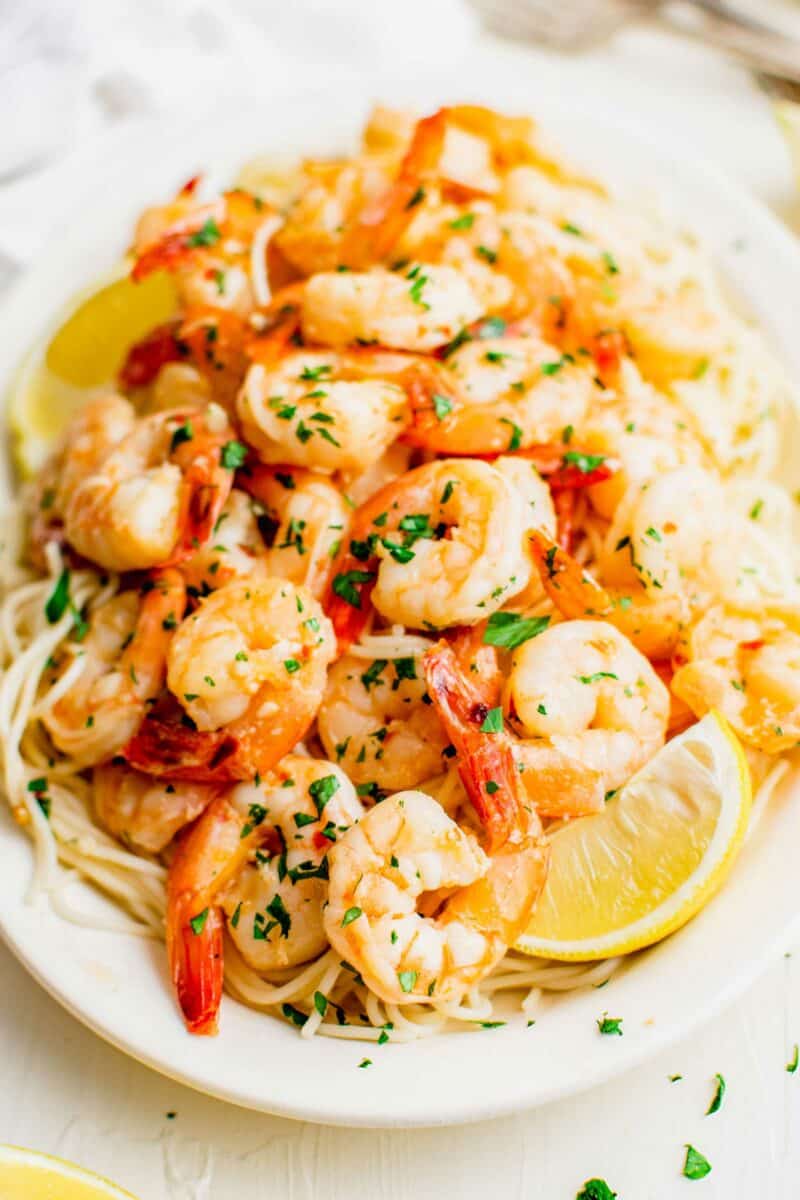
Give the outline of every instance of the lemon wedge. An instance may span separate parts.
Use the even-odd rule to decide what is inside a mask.
[[[749,770],[738,740],[723,717],[713,711],[666,745],[609,801],[602,813],[565,824],[551,835],[552,854],[548,880],[529,927],[515,948],[528,954],[563,960],[591,960],[624,954],[656,942],[686,923],[716,892],[728,874],[743,841],[748,824],[752,794]]]
[[[15,464],[24,478],[34,473],[41,467],[73,413],[90,397],[111,386],[129,348],[155,326],[165,322],[175,313],[177,301],[173,279],[164,273],[156,273],[136,285],[124,274],[74,299],[66,308],[65,318],[47,343],[34,349],[22,365],[12,383],[9,399],[9,416]]]
[[[35,1152],[11,1146],[0,1146],[0,1196],[5,1200],[136,1200],[132,1196],[109,1181],[59,1159]]]

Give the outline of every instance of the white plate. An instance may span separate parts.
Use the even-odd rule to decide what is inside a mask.
[[[504,1114],[587,1088],[635,1064],[705,1020],[744,988],[787,943],[800,923],[795,849],[800,842],[800,790],[796,782],[777,796],[721,894],[687,928],[634,961],[601,991],[591,990],[548,1002],[533,1028],[520,1017],[501,1029],[446,1035],[412,1044],[380,1047],[321,1038],[305,1043],[290,1026],[224,999],[219,1038],[197,1039],[185,1034],[167,983],[163,946],[75,927],[60,920],[44,905],[31,909],[23,900],[31,870],[30,846],[5,813],[0,821],[0,927],[7,942],[33,975],[72,1013],[121,1049],[164,1073],[214,1095],[257,1109],[322,1122],[369,1126],[411,1126],[463,1122]],[[31,342],[42,336],[58,307],[69,295],[115,264],[137,213],[204,166],[223,180],[250,154],[267,150],[328,151],[353,140],[366,108],[365,97],[338,88],[335,95],[290,96],[266,110],[200,119],[126,137],[96,166],[85,203],[5,306],[0,345],[0,387]],[[707,241],[726,276],[764,327],[783,360],[800,376],[796,321],[800,248],[765,210],[679,146],[634,129],[595,95],[583,111],[525,81],[494,87],[482,98],[498,107],[534,112],[575,155],[593,168],[669,194],[676,208]],[[431,107],[449,97],[417,85],[411,91],[393,86],[391,98]],[[605,1012],[623,1018],[623,1038],[601,1037],[594,1022]],[[374,1060],[369,1069],[357,1069],[365,1054]]]

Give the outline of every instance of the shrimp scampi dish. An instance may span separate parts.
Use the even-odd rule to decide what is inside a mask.
[[[110,897],[122,931],[165,940],[177,1014],[191,1034],[224,1033],[226,994],[311,1035],[400,1043],[457,1026],[477,1030],[533,1013],[544,989],[568,990],[609,979],[619,960],[600,952],[530,950],[564,869],[564,833],[605,820],[710,712],[765,795],[800,742],[800,600],[795,499],[779,477],[781,430],[790,390],[759,338],[732,309],[693,238],[552,154],[532,120],[456,104],[422,117],[377,107],[352,155],[279,168],[252,164],[225,194],[209,195],[200,176],[144,212],[130,236],[121,282],[135,298],[160,287],[170,306],[127,335],[115,374],[87,392],[21,490],[4,542],[0,694],[3,784],[12,813],[36,845],[36,885],[56,896],[78,879]]]

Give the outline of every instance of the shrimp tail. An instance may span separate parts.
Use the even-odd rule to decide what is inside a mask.
[[[547,594],[560,613],[569,618],[578,618],[590,615],[601,617],[607,616],[613,609],[611,597],[581,566],[568,552],[540,528],[529,533],[532,556]]]
[[[413,218],[419,192],[423,182],[433,173],[438,164],[444,144],[447,110],[441,109],[417,123],[413,135],[394,182],[374,201],[364,207],[342,245],[342,262],[351,267],[360,268],[382,260],[392,250]]]
[[[223,989],[223,943],[224,919],[219,907],[208,906],[205,910],[195,911],[196,902],[191,893],[170,897],[167,926],[167,948],[171,974],[177,997],[188,1031],[193,1034],[214,1036],[218,1030],[217,1021]]]
[[[485,702],[483,690],[474,686],[461,671],[455,651],[443,641],[425,654],[423,665],[429,693],[435,709],[456,751],[459,775],[486,833],[488,853],[492,854],[506,843],[519,826],[522,808],[519,779],[510,739],[504,731],[490,733],[481,729],[489,711]]]
[[[126,391],[146,387],[152,383],[163,366],[169,363],[181,361],[184,357],[177,335],[178,322],[169,322],[155,327],[143,338],[130,347],[123,364],[118,374],[119,383]]]
[[[190,729],[180,723],[169,721],[150,715],[142,723],[138,731],[121,752],[126,761],[137,770],[166,780],[180,780],[199,783],[221,783],[250,778],[253,772],[242,765],[238,758],[239,740],[222,730],[206,732]]]
[[[181,535],[166,565],[175,566],[185,561],[209,541],[230,493],[233,482],[233,472],[222,464],[222,444],[225,439],[199,427],[196,435],[180,443],[172,452],[172,458],[182,470],[183,486],[181,501],[182,508],[179,524]]]

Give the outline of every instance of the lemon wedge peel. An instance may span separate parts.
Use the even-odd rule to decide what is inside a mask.
[[[707,903],[725,881],[746,835],[752,800],[752,788],[749,769],[740,743],[722,715],[714,711],[667,744],[608,804],[603,813],[566,824],[553,834],[550,878],[527,931],[514,948],[527,954],[564,961],[589,961],[626,954],[657,942],[684,925]],[[634,854],[656,854],[655,875],[675,878],[675,888],[655,895],[629,888],[620,907],[624,918],[639,909],[639,915],[621,922],[614,919],[615,889],[619,882],[612,838],[627,826],[633,836],[628,845],[619,848],[630,853],[631,876],[642,866],[633,860]],[[634,818],[637,807],[646,812],[649,792],[660,790],[675,799],[674,811],[666,813],[669,835],[660,846],[657,828],[645,846],[638,838]],[[570,917],[580,919],[588,912],[593,929],[581,938],[572,928],[563,936]],[[679,767],[692,794],[684,799],[677,790],[681,780],[668,782],[673,765]],[[697,806],[698,819],[694,830],[682,820],[688,807]],[[690,845],[692,833],[706,837],[704,846]],[[559,906],[559,890],[571,892]],[[710,757],[705,764],[699,755]]]
[[[9,1200],[35,1200],[58,1196],[60,1200],[137,1200],[134,1196],[104,1177],[48,1154],[10,1145],[0,1145],[0,1195]]]

